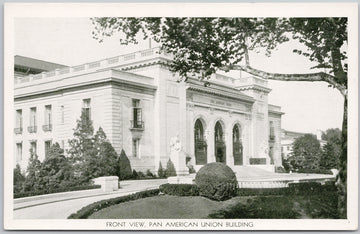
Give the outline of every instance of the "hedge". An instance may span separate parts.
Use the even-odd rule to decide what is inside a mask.
[[[14,193],[14,199],[16,198],[20,198],[34,196],[47,194],[56,193],[73,191],[77,191],[84,190],[101,188],[101,185],[84,185],[80,186],[77,186],[60,188],[56,189],[48,190],[34,191],[30,191],[24,192]]]
[[[100,210],[108,207],[114,205],[129,201],[135,200],[148,197],[157,196],[159,193],[159,189],[153,189],[151,190],[147,190],[124,196],[108,199],[96,202],[82,208],[78,211],[75,213],[71,214],[68,218],[69,219],[85,219],[89,217],[92,214]]]
[[[194,184],[167,184],[169,183],[160,185],[159,190],[160,188],[160,192],[170,195],[181,196],[199,196],[199,192],[198,187]]]
[[[327,169],[312,169],[302,168],[304,169],[300,169],[295,172],[297,173],[301,173],[316,174],[328,174],[332,175],[333,174],[331,170]]]
[[[284,195],[305,195],[316,194],[324,192],[336,191],[336,187],[334,182],[333,181],[329,181],[322,185],[320,183],[314,182],[309,182],[293,183],[289,184],[289,187],[281,188],[241,188],[237,191],[237,195],[240,196],[261,196]]]

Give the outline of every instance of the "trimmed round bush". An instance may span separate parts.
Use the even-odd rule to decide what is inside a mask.
[[[233,172],[231,168],[224,164],[215,162],[207,164],[200,169],[196,175],[195,182],[198,187],[200,195],[211,199],[220,201],[228,199],[232,197],[236,196],[238,188],[238,184],[235,173]]]

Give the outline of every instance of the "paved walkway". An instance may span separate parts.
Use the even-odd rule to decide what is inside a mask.
[[[99,189],[75,192],[61,193],[57,195],[53,194],[49,196],[44,195],[32,198],[14,199],[14,219],[66,219],[71,214],[85,206],[97,201],[126,195],[145,190],[157,188],[162,184],[166,183],[167,179],[157,179],[155,180],[145,180],[123,181],[119,182],[121,187],[118,191],[107,193],[103,192]]]

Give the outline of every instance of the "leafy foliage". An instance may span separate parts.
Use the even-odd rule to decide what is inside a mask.
[[[64,155],[64,151],[63,150],[58,143],[54,143],[50,148],[47,156],[43,162],[41,163],[40,172],[41,181],[39,181],[43,190],[48,190],[50,191],[62,187],[68,186],[70,181],[74,181],[74,185],[75,184],[72,167],[68,160]]]
[[[159,188],[162,193],[170,195],[181,196],[198,196],[199,194],[199,192],[197,186],[194,184],[170,184],[166,183],[168,184],[161,184]]]
[[[132,175],[132,171],[130,163],[130,161],[127,156],[124,150],[122,150],[118,159],[117,166],[118,164],[118,176],[120,180],[130,179]]]
[[[295,209],[294,204],[291,198],[282,196],[280,197],[273,196],[271,197],[257,197],[252,199],[248,199],[247,204],[239,203],[227,209],[218,211],[214,213],[209,215],[209,218],[214,219],[237,219],[241,218],[256,219],[294,219],[299,217],[300,215]]]
[[[151,189],[153,190],[148,190],[140,192],[139,192],[129,195],[113,198],[100,201],[91,204],[82,208],[78,211],[75,213],[71,214],[68,218],[69,219],[85,219],[89,217],[92,214],[100,210],[110,206],[118,204],[123,202],[140,199],[142,198],[155,196],[159,194],[159,189]]]
[[[94,38],[101,42],[106,37],[110,36],[119,31],[123,32],[120,42],[124,44],[135,43],[137,35],[143,35],[144,39],[149,37],[156,41],[161,43],[162,47],[166,52],[174,55],[173,63],[171,65],[171,70],[177,72],[185,79],[190,75],[198,75],[200,70],[202,79],[207,78],[219,68],[231,64],[235,64],[243,61],[247,50],[260,50],[265,48],[266,54],[270,54],[277,44],[289,40],[283,33],[285,29],[282,23],[286,19],[268,18],[180,18],[169,17],[167,18],[93,18],[92,21],[95,26],[95,30],[93,33]]]
[[[225,200],[235,196],[238,188],[238,184],[235,173],[233,172],[231,168],[224,164],[215,162],[216,163],[211,163],[207,164],[200,169],[196,175],[195,180],[196,185],[198,186],[200,195],[215,200]]]
[[[176,170],[174,165],[172,161],[169,159],[167,163],[166,169],[165,173],[166,177],[176,176],[177,174],[176,175]]]
[[[74,138],[69,141],[69,148],[67,152],[74,167],[74,172],[76,177],[80,180],[87,181],[92,178],[92,172],[93,172],[92,168],[95,162],[93,161],[97,154],[96,149],[94,145],[93,136],[94,131],[92,121],[87,118],[85,112],[82,112],[80,118],[77,122],[76,128],[74,130]]]
[[[70,185],[72,186],[67,186],[61,187],[54,189],[48,190],[50,189],[34,191],[20,192],[14,193],[14,199],[17,198],[18,198],[41,195],[53,193],[67,192],[72,191],[88,190],[91,189],[97,189],[101,187],[101,185],[75,185],[77,186]]]
[[[90,179],[102,176],[109,176],[116,175],[118,172],[117,159],[118,157],[116,152],[107,138],[105,133],[101,127],[97,131],[94,136],[94,131],[92,121],[88,119],[86,113],[82,112],[79,120],[77,120],[77,125],[74,131],[74,138],[69,141],[69,148],[67,152],[69,154],[71,162],[74,168],[75,178],[81,182],[88,182]]]
[[[30,149],[30,156],[28,165],[26,173],[26,179],[25,179],[23,191],[29,191],[33,190],[35,191],[42,190],[42,187],[40,181],[41,162],[39,160],[37,155]]]
[[[320,142],[317,140],[315,135],[309,134],[305,134],[305,135],[296,139],[293,144],[293,151],[291,155],[288,160],[289,160],[289,164],[291,165],[292,170],[296,170],[295,171],[303,169],[317,169],[318,167],[319,158],[322,152],[320,146]]]
[[[165,178],[166,176],[166,170],[163,169],[161,162],[159,162],[158,175],[159,178]]]
[[[340,169],[338,181],[340,195],[339,200],[342,217],[346,218],[346,202],[347,154],[347,42],[347,18],[326,17],[328,18],[93,18],[92,21],[95,27],[93,34],[94,38],[101,41],[117,32],[121,32],[121,43],[136,43],[136,37],[141,34],[145,40],[148,36],[161,44],[164,51],[173,54],[174,58],[170,66],[171,70],[179,73],[185,81],[189,76],[195,76],[204,81],[218,70],[223,69],[227,71],[234,69],[243,70],[253,75],[265,77],[271,79],[289,81],[295,80],[302,81],[326,81],[330,86],[338,89],[344,97],[344,111],[342,131],[342,139],[340,161]],[[249,50],[260,52],[264,49],[267,56],[280,44],[288,41],[291,37],[307,48],[305,49],[294,48],[293,52],[301,55],[316,63],[314,69],[325,69],[325,72],[318,72],[313,76],[309,74],[273,74],[250,67]],[[246,65],[241,64],[244,60]],[[210,84],[205,81],[205,85]]]
[[[24,182],[25,182],[25,176],[21,171],[21,169],[18,163],[16,166],[17,167],[13,169],[13,191],[14,193],[18,193],[18,192],[22,191]]]

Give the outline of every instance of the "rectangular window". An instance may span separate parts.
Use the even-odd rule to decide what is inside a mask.
[[[51,143],[52,143],[51,140],[47,140],[49,141],[45,141],[45,157],[48,157],[49,149],[50,151]]]
[[[64,124],[65,120],[64,115],[64,108],[63,104],[60,108],[61,114],[61,124]]]
[[[83,102],[82,111],[84,115],[85,120],[91,120],[91,106],[90,108],[91,100],[89,99],[83,99]]]
[[[23,110],[20,109],[16,110],[16,128],[22,128],[23,124],[22,123],[22,111]]]
[[[133,110],[132,127],[135,128],[143,128],[142,113],[142,109],[140,107],[140,100],[136,99],[134,99],[132,100]]]
[[[52,106],[50,105],[46,105],[45,108],[45,125],[51,125],[52,123]]]
[[[36,107],[32,107],[31,109],[30,107],[30,125],[31,127],[35,127],[36,125]]]
[[[136,138],[132,139],[132,145],[133,157],[139,157],[139,139],[134,139]]]
[[[270,138],[269,136],[270,140],[275,140],[275,136],[273,123],[274,122],[270,121]]]
[[[21,162],[22,158],[22,143],[17,143],[16,146],[16,162],[17,164]]]
[[[61,140],[61,147],[64,151],[65,147],[65,141],[63,140]]]
[[[36,154],[37,154],[37,146],[36,141],[32,141],[30,144],[30,148],[33,153]]]

